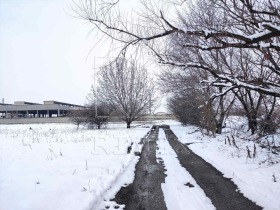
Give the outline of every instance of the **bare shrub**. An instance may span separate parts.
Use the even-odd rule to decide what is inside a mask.
[[[111,112],[109,105],[103,102],[96,105],[94,104],[96,103],[90,103],[92,104],[88,105],[86,112],[86,121],[89,126],[89,128],[93,128],[95,126],[98,128],[96,129],[101,129],[101,127],[106,125],[109,119]]]
[[[84,123],[86,122],[86,109],[84,108],[80,108],[72,110],[71,110],[68,115],[70,119],[70,120],[73,124],[77,125],[77,129],[79,129],[79,126]]]

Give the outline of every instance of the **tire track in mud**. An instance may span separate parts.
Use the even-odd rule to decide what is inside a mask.
[[[159,127],[154,125],[149,136],[146,140],[145,140],[140,159],[136,166],[135,178],[132,184],[131,184],[126,187],[122,187],[115,197],[116,203],[121,204],[125,204],[125,210],[167,210],[165,203],[163,193],[161,187],[161,183],[163,183],[165,179],[166,175],[164,173],[164,167],[161,160],[158,164],[156,158],[156,154],[158,131]]]
[[[239,191],[236,185],[229,179],[224,177],[223,174],[199,156],[194,153],[185,145],[178,141],[178,139],[171,129],[165,126],[164,130],[167,139],[169,143],[177,155],[181,165],[189,172],[196,181],[199,186],[203,189],[207,197],[210,199],[217,210],[259,210],[263,208],[242,195]]]

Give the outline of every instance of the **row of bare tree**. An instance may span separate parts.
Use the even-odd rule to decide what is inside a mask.
[[[205,0],[189,6],[191,9],[187,16],[187,21],[184,25],[187,35],[177,34],[168,39],[167,47],[164,56],[158,55],[163,63],[171,64],[172,68],[165,69],[161,78],[161,82],[170,87],[166,92],[176,92],[168,104],[172,110],[176,109],[177,114],[186,116],[181,109],[175,99],[179,96],[185,100],[184,107],[190,107],[190,103],[185,99],[191,99],[188,95],[195,96],[194,92],[200,97],[193,101],[200,109],[195,112],[201,127],[205,126],[210,130],[214,129],[218,133],[222,132],[223,123],[226,117],[232,109],[239,110],[240,114],[245,115],[248,121],[248,127],[253,135],[257,132],[264,133],[275,131],[279,125],[279,105],[277,101],[279,94],[279,70],[280,59],[279,52],[280,48],[273,45],[266,45],[267,42],[279,45],[280,30],[279,2],[271,1],[215,1]],[[271,23],[278,29],[272,31],[263,25]],[[185,82],[189,80],[196,81],[196,84]],[[201,35],[198,31],[203,32],[205,36]]]
[[[269,132],[276,129],[279,124],[279,116],[280,76],[280,1],[264,0],[177,0],[159,1],[141,0],[142,7],[130,16],[118,9],[121,0],[83,0],[75,5],[75,10],[79,17],[91,23],[96,31],[104,34],[106,38],[110,38],[112,42],[122,46],[119,55],[130,54],[139,49],[153,54],[164,68],[160,79],[164,92],[173,94],[168,103],[170,110],[184,123],[191,123],[204,127],[213,132],[221,133],[224,121],[230,110],[241,111],[246,117],[248,121],[248,127],[253,134],[260,130],[262,132]]]

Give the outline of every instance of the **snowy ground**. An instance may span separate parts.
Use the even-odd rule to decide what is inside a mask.
[[[133,182],[135,166],[140,157],[134,155],[134,151],[140,151],[143,146],[138,144],[148,131],[150,126],[138,126],[127,130],[123,124],[111,124],[109,129],[97,130],[91,130],[83,129],[77,130],[75,126],[68,124],[38,124],[36,125],[0,125],[0,210],[7,210],[67,210],[97,210],[103,208],[114,209],[117,204],[113,201],[110,201],[121,187]],[[159,121],[154,124],[170,124],[172,129],[182,143],[192,143],[188,146],[196,153],[223,173],[225,177],[231,178],[243,194],[267,210],[280,210],[280,156],[273,154],[271,149],[262,148],[256,143],[256,158],[247,158],[247,147],[253,152],[255,136],[251,136],[245,131],[243,119],[233,118],[227,124],[225,133],[214,138],[204,136],[193,126],[184,127],[174,121]],[[214,209],[211,202],[187,171],[182,168],[164,135],[160,128],[157,157],[163,159],[167,176],[162,186],[166,203],[169,210],[176,209]],[[276,135],[258,140],[264,144],[280,145],[280,137]],[[131,154],[127,154],[127,149],[133,142]],[[197,187],[193,188],[185,186],[188,182]],[[232,133],[235,137],[236,147],[232,141]],[[226,140],[228,135],[231,140],[231,146]],[[123,209],[124,205],[118,208]]]
[[[266,210],[276,210],[280,209],[280,156],[273,154],[270,150],[260,147],[259,144],[255,144],[257,152],[255,158],[247,158],[247,146],[253,155],[254,146],[254,142],[248,140],[256,138],[254,136],[250,136],[244,129],[244,120],[240,118],[235,118],[227,123],[228,128],[224,129],[225,133],[214,138],[203,136],[195,127],[191,126],[182,127],[179,123],[171,125],[171,128],[175,134],[182,143],[191,143],[188,147],[224,174],[225,177],[232,178],[232,180],[238,187],[244,196],[255,202]],[[272,141],[269,143],[279,145],[280,141],[280,137],[274,136],[274,139],[269,137],[261,141]],[[234,134],[237,147],[233,146],[231,134]],[[228,139],[225,145],[226,136],[230,136],[231,144],[229,146]]]
[[[35,125],[0,125],[0,210],[53,210],[57,209],[62,210],[77,210],[92,209],[96,210],[100,206],[106,206],[114,208],[114,202],[103,201],[113,197],[116,192],[124,185],[132,182],[134,177],[134,170],[139,157],[134,155],[134,151],[139,151],[143,148],[139,143],[141,138],[145,136],[149,129],[149,126],[141,126],[131,129],[127,129],[121,124],[108,126],[111,129],[97,130],[89,130],[83,129],[77,130],[75,126],[68,124],[39,124]],[[127,155],[127,149],[133,142],[131,153]]]

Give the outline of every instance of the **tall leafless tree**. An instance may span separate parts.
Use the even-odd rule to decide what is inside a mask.
[[[96,96],[96,100],[100,102],[105,102],[109,104],[110,109],[124,121],[126,122],[128,128],[130,128],[131,123],[139,118],[143,114],[147,113],[155,101],[156,97],[154,92],[155,88],[154,84],[151,79],[146,68],[142,65],[138,65],[136,61],[126,59],[122,57],[107,64],[103,66],[99,73],[98,78],[98,87],[94,94]]]
[[[175,69],[171,70],[167,68],[160,73],[159,78],[160,78],[159,83],[163,93],[168,93],[170,96],[167,101],[167,107],[177,118],[183,125],[190,124],[200,126],[201,111],[200,108],[207,99],[204,96],[205,92],[199,83],[199,78],[195,75],[190,75],[184,73],[187,73],[180,69]]]

